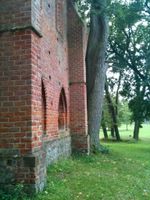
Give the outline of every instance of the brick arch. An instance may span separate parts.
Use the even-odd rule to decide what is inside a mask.
[[[46,91],[43,79],[41,82],[41,114],[42,118],[41,116],[42,128],[43,134],[46,134],[47,122],[47,110],[46,95]]]
[[[60,94],[59,98],[58,113],[58,129],[61,130],[66,130],[67,128],[67,104],[65,92],[64,88],[62,88]]]

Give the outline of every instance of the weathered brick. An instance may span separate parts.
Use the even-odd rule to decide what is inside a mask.
[[[6,0],[1,0],[0,13],[0,152],[4,152],[0,154],[0,161],[3,155],[3,164],[5,164],[6,170],[2,170],[4,174],[9,172],[9,176],[5,179],[3,177],[3,182],[7,181],[10,176],[13,181],[27,183],[36,190],[40,190],[44,187],[46,174],[46,166],[63,155],[70,155],[71,151],[71,140],[72,142],[72,150],[82,152],[88,152],[87,119],[85,64],[85,54],[86,36],[83,25],[79,19],[75,10],[72,5],[70,0],[57,0],[53,1],[49,0],[12,0],[10,5]],[[16,161],[14,157],[14,149],[18,152]],[[9,148],[9,153],[6,148]]]

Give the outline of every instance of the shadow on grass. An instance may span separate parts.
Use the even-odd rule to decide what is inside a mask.
[[[133,139],[129,138],[125,139],[126,138],[119,140],[121,141],[119,141],[114,138],[109,138],[107,139],[103,138],[102,137],[101,142],[106,143],[136,143],[140,142],[136,140],[132,138]]]

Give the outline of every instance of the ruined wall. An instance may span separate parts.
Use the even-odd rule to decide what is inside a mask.
[[[32,31],[32,49],[31,47],[32,55],[32,147],[33,155],[36,151],[40,154],[44,154],[45,160],[40,163],[40,170],[38,173],[38,177],[40,177],[38,185],[39,184],[42,188],[41,183],[43,182],[42,177],[44,177],[45,171],[45,166],[55,160],[61,156],[67,156],[71,154],[71,141],[69,133],[69,99],[68,64],[67,34],[67,22],[66,15],[67,9],[66,2],[61,0],[57,1],[48,0],[46,1],[42,1],[41,7],[41,17],[42,19],[41,25],[42,39],[36,34]],[[59,111],[60,98],[61,94],[65,100],[62,104],[65,115],[65,126],[60,129],[59,126],[59,116],[61,111]],[[41,113],[42,109],[42,90],[44,90],[45,111],[45,125],[42,126],[42,117]],[[39,22],[41,19],[38,19]],[[60,10],[59,5],[61,8]]]
[[[56,2],[51,0],[44,1],[36,0],[29,1],[24,0],[20,1],[12,0],[11,2],[3,1],[0,2],[0,62],[0,168],[2,173],[0,175],[0,184],[18,182],[22,181],[31,186],[36,190],[40,190],[44,187],[46,172],[46,164],[50,163],[59,157],[65,155],[70,155],[71,151],[69,131],[69,106],[68,65],[67,44],[66,13],[66,6],[65,1],[60,6],[64,9],[60,16],[61,9],[58,6],[56,14]],[[60,95],[63,90],[65,102],[61,103],[65,108],[59,114]],[[63,115],[65,126],[59,131],[58,122],[58,118],[62,119]],[[42,100],[45,107],[44,120],[42,112],[43,107]],[[62,21],[58,22],[63,16],[63,26],[61,27]]]
[[[32,178],[34,173],[27,167],[23,163],[23,156],[31,152],[31,84],[31,30],[24,27],[29,26],[30,22],[31,5],[29,1],[21,1],[12,0],[10,4],[2,0],[0,3],[0,171],[3,173],[0,173],[0,184],[14,182],[17,178],[18,182],[21,179],[27,180],[28,178]]]
[[[8,3],[6,0],[1,0],[0,5],[0,172],[0,185],[18,182],[22,182],[26,185],[33,191],[43,190],[46,180],[46,166],[61,157],[71,155],[71,143],[74,151],[88,152],[87,125],[86,96],[85,64],[84,62],[85,54],[84,50],[85,46],[83,27],[69,1],[63,0],[12,0]],[[70,136],[70,128],[72,135],[72,140]]]
[[[74,7],[72,6],[71,1],[68,1],[68,41],[69,63],[69,68],[70,90],[70,125],[72,141],[72,147],[73,151],[78,152],[89,153],[89,141],[87,127],[87,104],[86,83],[86,74],[85,59],[87,40],[87,35],[86,28],[81,20],[77,14],[77,13]]]

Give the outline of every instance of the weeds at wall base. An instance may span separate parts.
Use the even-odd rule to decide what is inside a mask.
[[[3,185],[0,185],[0,199],[3,200],[23,200],[27,199],[27,194],[25,193],[23,184],[18,184],[14,185],[8,185],[4,187]]]

